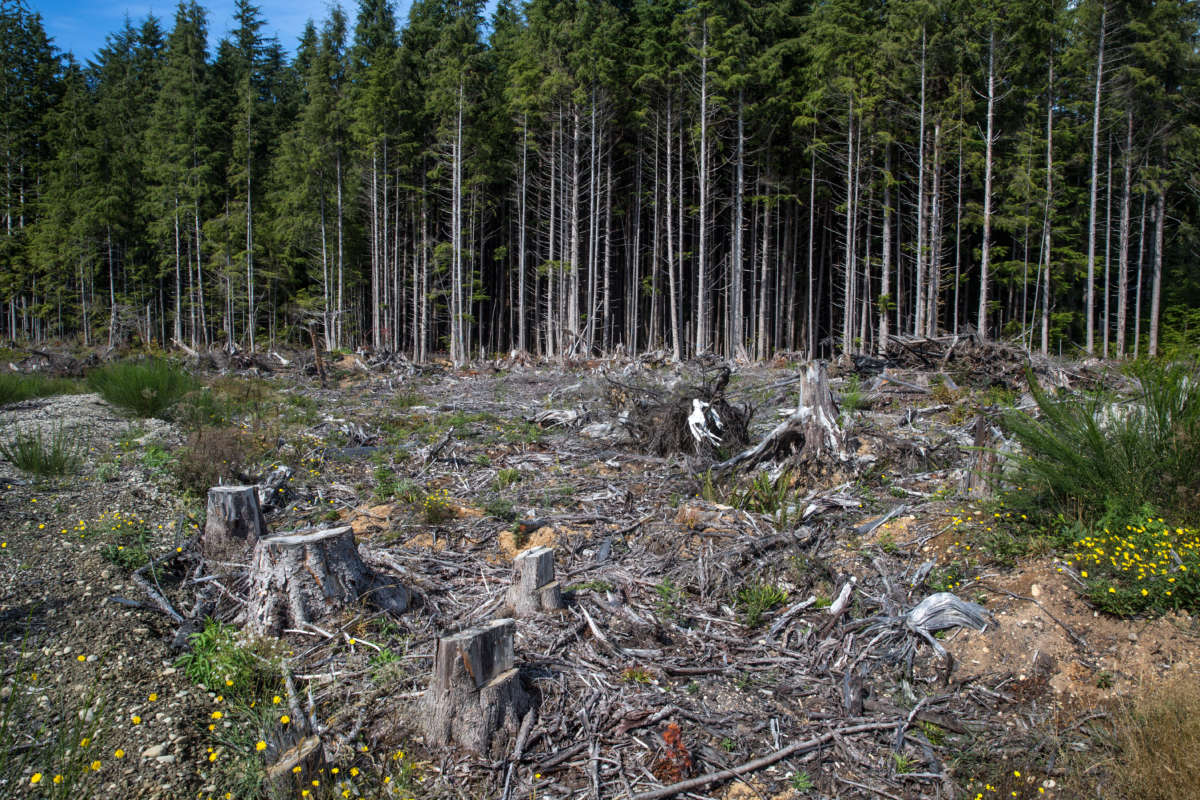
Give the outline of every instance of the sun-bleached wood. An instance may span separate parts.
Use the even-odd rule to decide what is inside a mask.
[[[453,743],[468,750],[494,758],[505,754],[531,701],[521,684],[514,660],[513,641],[514,619],[501,619],[439,639],[434,662],[431,684],[425,699],[423,721],[429,744],[445,746]]]
[[[563,609],[563,604],[560,584],[555,579],[554,552],[550,547],[540,546],[519,553],[514,560],[513,582],[506,596],[507,604],[518,617],[532,616],[541,612]]]
[[[363,561],[355,544],[352,527],[344,526],[330,529],[303,531],[261,539],[255,546],[251,567],[251,593],[243,616],[247,627],[256,633],[277,635],[284,629],[315,622],[358,602],[392,613],[401,613],[408,607],[410,596],[408,591],[393,578],[373,572]]]

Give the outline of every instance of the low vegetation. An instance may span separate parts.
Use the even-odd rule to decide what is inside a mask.
[[[0,454],[21,471],[38,478],[48,478],[68,475],[77,471],[82,462],[83,446],[76,432],[66,430],[62,425],[47,429],[40,427],[16,433],[10,438],[0,442]]]
[[[0,373],[0,407],[36,397],[44,397],[67,394],[77,394],[85,391],[80,382],[72,379],[50,377],[34,374],[11,373]]]
[[[118,362],[93,370],[87,377],[87,385],[108,401],[134,416],[144,418],[155,417],[167,419],[175,405],[188,393],[199,388],[196,380],[180,366],[164,359],[155,358],[140,361]]]

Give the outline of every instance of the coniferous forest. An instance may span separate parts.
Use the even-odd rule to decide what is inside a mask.
[[[912,0],[733,0],[503,1],[489,18],[477,0],[415,0],[406,20],[385,0],[363,0],[310,22],[298,44],[266,38],[260,9],[238,0],[232,32],[209,50],[210,15],[196,2],[180,3],[171,17],[128,22],[86,63],[58,50],[25,0],[0,2],[4,232],[0,239],[0,335],[13,340],[103,344],[124,330],[160,343],[258,348],[289,342],[400,351],[420,361],[442,352],[455,362],[515,348],[550,356],[660,349],[677,359],[707,351],[733,357],[875,351],[888,336],[968,332],[1015,341],[1037,352],[1132,356],[1190,344],[1200,326],[1200,126],[1200,5],[1188,0]]]

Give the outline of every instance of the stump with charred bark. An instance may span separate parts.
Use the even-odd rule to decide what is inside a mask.
[[[513,583],[507,593],[506,602],[516,615],[522,617],[532,616],[545,611],[561,610],[564,606],[559,582],[554,578],[554,551],[548,547],[541,546],[529,549],[517,555],[514,561]]]
[[[200,541],[200,549],[205,559],[219,561],[241,561],[250,548],[266,535],[266,527],[254,486],[220,486],[209,489],[206,522]]]
[[[392,613],[401,613],[409,606],[409,592],[395,580],[375,573],[365,565],[355,545],[352,527],[346,526],[332,529],[304,531],[261,539],[255,546],[251,567],[251,592],[244,614],[245,624],[255,633],[278,635],[283,629],[317,621],[355,603],[363,602],[378,609]]]
[[[454,743],[468,750],[496,759],[507,752],[531,701],[521,684],[518,672],[514,665],[513,642],[514,620],[502,619],[443,638],[438,641],[431,684],[425,701],[423,722],[430,743],[443,746]]]

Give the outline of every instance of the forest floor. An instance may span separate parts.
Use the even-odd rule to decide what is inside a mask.
[[[288,668],[309,728],[322,736],[329,771],[304,784],[309,797],[636,797],[685,778],[734,769],[684,796],[727,798],[876,797],[1096,797],[1112,762],[1110,723],[1127,699],[1194,672],[1200,661],[1200,624],[1185,612],[1149,619],[1120,619],[1098,612],[1080,595],[1078,574],[1051,548],[1004,549],[996,543],[1020,526],[1011,488],[982,496],[965,490],[977,417],[1024,401],[1020,387],[965,381],[951,391],[924,369],[893,370],[900,383],[869,391],[848,364],[831,369],[834,390],[855,397],[840,417],[854,444],[852,460],[774,483],[750,474],[714,479],[696,455],[644,453],[619,425],[622,386],[674,386],[675,368],[614,361],[574,365],[375,366],[348,355],[329,364],[328,389],[298,369],[205,375],[212,394],[231,411],[229,454],[175,422],[128,418],[93,394],[39,398],[0,409],[5,432],[53,423],[72,431],[88,452],[78,476],[38,482],[0,464],[0,797],[251,797],[263,791],[261,745],[289,720],[277,677],[251,688],[197,685],[171,645],[177,625],[153,608],[131,572],[147,557],[191,552],[205,512],[194,459],[240,456],[247,478],[284,463],[295,472],[266,518],[272,534],[314,525],[351,524],[358,541],[383,554],[417,598],[411,611],[393,618],[362,608],[274,641],[244,642],[273,669]],[[515,553],[540,543],[554,548],[566,610],[517,622],[516,661],[537,708],[519,753],[484,756],[429,746],[418,721],[438,636],[500,615]],[[726,396],[755,407],[750,439],[757,442],[797,400],[788,387],[797,363],[736,367]],[[938,590],[981,604],[994,616],[984,631],[952,627],[927,642],[905,627],[903,614]],[[167,569],[155,574],[167,598],[185,615],[193,609],[195,572]],[[247,588],[235,565],[228,565],[218,615],[231,621]],[[742,765],[813,736],[822,743],[753,770]],[[548,409],[565,412],[556,424],[529,421]]]

